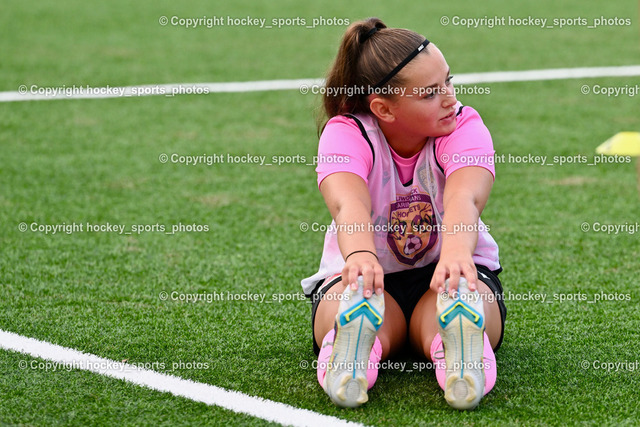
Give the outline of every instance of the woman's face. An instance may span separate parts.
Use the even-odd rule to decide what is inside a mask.
[[[457,102],[451,81],[450,70],[442,54],[436,46],[432,44],[428,46],[429,52],[418,54],[401,72],[405,82],[405,91],[403,95],[396,95],[389,105],[389,109],[394,117],[392,125],[395,131],[408,137],[437,137],[447,135],[454,131],[456,124],[456,117],[455,106]]]

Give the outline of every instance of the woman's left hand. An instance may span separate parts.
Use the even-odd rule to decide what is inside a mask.
[[[453,251],[449,253],[441,253],[440,260],[437,265],[431,281],[430,287],[434,292],[441,293],[446,291],[450,294],[456,293],[458,287],[460,278],[463,277],[468,281],[470,291],[475,291],[477,287],[477,272],[475,264],[471,256],[462,249],[457,251]],[[445,290],[445,280],[449,278],[449,287]]]

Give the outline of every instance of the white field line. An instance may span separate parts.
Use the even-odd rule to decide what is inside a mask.
[[[324,84],[324,79],[299,79],[295,80],[276,80],[218,83],[184,83],[114,87],[110,86],[102,87],[89,87],[85,85],[63,85],[56,87],[43,87],[35,85],[21,85],[17,91],[0,92],[0,102],[65,99],[88,99],[151,96],[171,96],[183,94],[224,93],[232,93],[281,90],[298,90],[303,94],[309,93],[314,87],[318,88]],[[456,84],[466,84],[512,82],[611,77],[619,77],[640,76],[640,65],[626,66],[579,68],[569,68],[515,71],[509,71],[456,74]]]
[[[213,406],[218,406],[235,412],[249,415],[285,425],[326,427],[330,425],[361,426],[360,424],[321,414],[308,410],[297,408],[281,403],[247,395],[239,392],[226,390],[209,384],[200,383],[145,369],[132,365],[103,358],[68,348],[15,334],[0,329],[0,348],[15,351],[52,362],[49,366],[59,370],[80,369],[122,380],[162,392],[166,392],[198,402]],[[20,361],[21,369],[40,369],[37,361]]]

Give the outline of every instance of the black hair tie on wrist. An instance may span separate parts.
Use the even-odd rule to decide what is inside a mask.
[[[356,253],[362,253],[366,252],[371,254],[378,260],[379,260],[378,256],[373,252],[368,250],[357,250],[352,252],[345,257],[345,262],[346,262],[348,258],[352,255]]]
[[[371,29],[365,34],[360,37],[360,43],[363,43],[367,40],[375,33],[380,29],[378,27],[374,27]]]

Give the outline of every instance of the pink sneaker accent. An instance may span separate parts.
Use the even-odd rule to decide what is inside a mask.
[[[484,395],[488,394],[495,385],[497,378],[497,368],[495,360],[495,355],[491,346],[490,342],[486,333],[484,333],[484,340],[483,363],[489,368],[484,370],[485,380]],[[431,358],[435,367],[436,378],[440,387],[445,391],[446,377],[446,367],[444,359],[444,351],[441,337],[439,333],[434,338],[431,345],[430,352]]]
[[[372,388],[376,381],[378,376],[378,369],[379,363],[381,359],[382,353],[382,348],[380,340],[376,336],[369,358],[369,366],[367,371],[368,391]]]
[[[432,361],[435,367],[435,372],[438,383],[442,390],[445,390],[446,380],[446,366],[444,356],[444,352],[443,345],[441,337],[439,333],[437,333],[434,338],[431,345],[430,349],[430,353]]]
[[[325,336],[323,340],[318,358],[317,378],[321,386],[324,382],[324,379],[326,375],[326,366],[330,359],[333,347],[333,343],[336,330],[332,329]],[[382,353],[382,347],[378,338],[376,336],[369,358],[369,366],[367,371],[368,391],[372,388],[376,381],[378,376],[378,363],[380,362]]]
[[[326,375],[326,366],[329,361],[331,356],[334,338],[335,334],[335,330],[331,329],[325,336],[320,347],[320,351],[318,357],[317,374],[317,378],[321,386],[324,384],[324,379]]]
[[[493,350],[487,335],[488,334],[484,333],[484,340],[483,363],[489,368],[484,370],[485,378],[485,388],[484,395],[488,394],[491,391],[495,384],[497,379],[497,368],[494,351]]]

